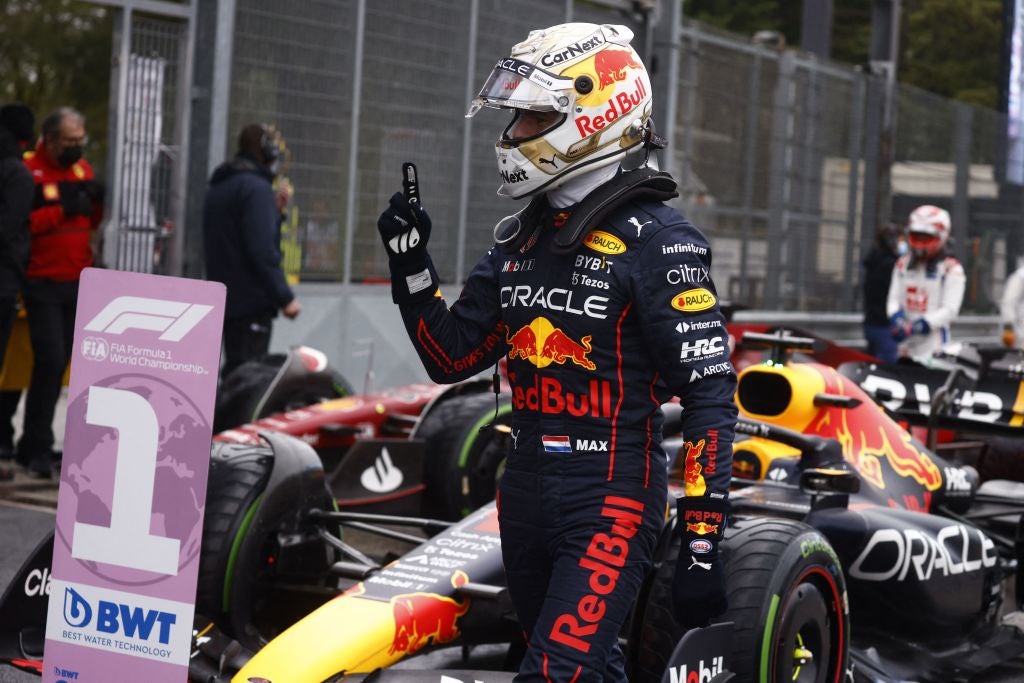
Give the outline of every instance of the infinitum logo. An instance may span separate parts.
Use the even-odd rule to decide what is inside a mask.
[[[163,341],[179,341],[193,329],[214,307],[207,305],[131,296],[122,296],[113,300],[83,328],[87,331],[120,334],[131,329],[139,329],[161,332],[159,339]]]

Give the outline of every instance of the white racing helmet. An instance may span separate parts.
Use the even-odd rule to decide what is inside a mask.
[[[951,228],[951,219],[949,213],[944,209],[931,205],[922,205],[914,210],[909,217],[907,227],[907,239],[909,247],[916,257],[922,259],[930,259],[936,256],[945,245],[949,237]]]
[[[635,50],[629,45],[634,33],[624,25],[569,23],[531,32],[526,40],[514,46],[510,55],[499,60],[467,112],[469,118],[483,107],[514,109],[514,118],[495,145],[502,183],[497,194],[518,199],[555,188],[577,175],[617,162],[631,149],[641,145],[652,107],[651,86],[646,68]],[[531,137],[515,139],[509,136],[523,110],[557,113],[549,126]]]

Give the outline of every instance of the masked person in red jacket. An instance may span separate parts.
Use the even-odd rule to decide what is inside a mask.
[[[81,157],[87,141],[84,116],[70,108],[60,108],[46,117],[41,126],[41,139],[34,152],[24,159],[34,181],[33,210],[30,217],[31,241],[23,295],[27,311],[34,364],[26,401],[23,433],[17,447],[17,460],[35,476],[50,478],[53,441],[52,423],[64,372],[71,355],[80,272],[93,263],[92,236],[102,217],[102,190],[89,163]]]

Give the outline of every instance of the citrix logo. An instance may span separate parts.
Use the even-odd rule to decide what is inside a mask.
[[[126,636],[148,641],[154,628],[158,626],[158,639],[161,644],[168,645],[170,638],[170,629],[177,621],[174,613],[145,609],[99,599],[96,606],[95,630],[102,633],[115,634],[122,632]],[[63,616],[66,623],[73,628],[86,628],[92,623],[94,610],[86,598],[69,586],[65,588]]]
[[[139,329],[161,332],[159,339],[163,341],[180,341],[214,308],[209,305],[132,296],[122,296],[114,299],[83,328],[87,331],[120,334],[131,329]]]

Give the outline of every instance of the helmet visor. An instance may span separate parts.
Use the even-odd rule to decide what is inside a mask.
[[[506,57],[498,61],[479,93],[472,101],[466,117],[471,117],[483,107],[527,109],[539,111],[557,111],[566,114],[572,106],[573,79],[558,76],[526,62],[510,57]]]

